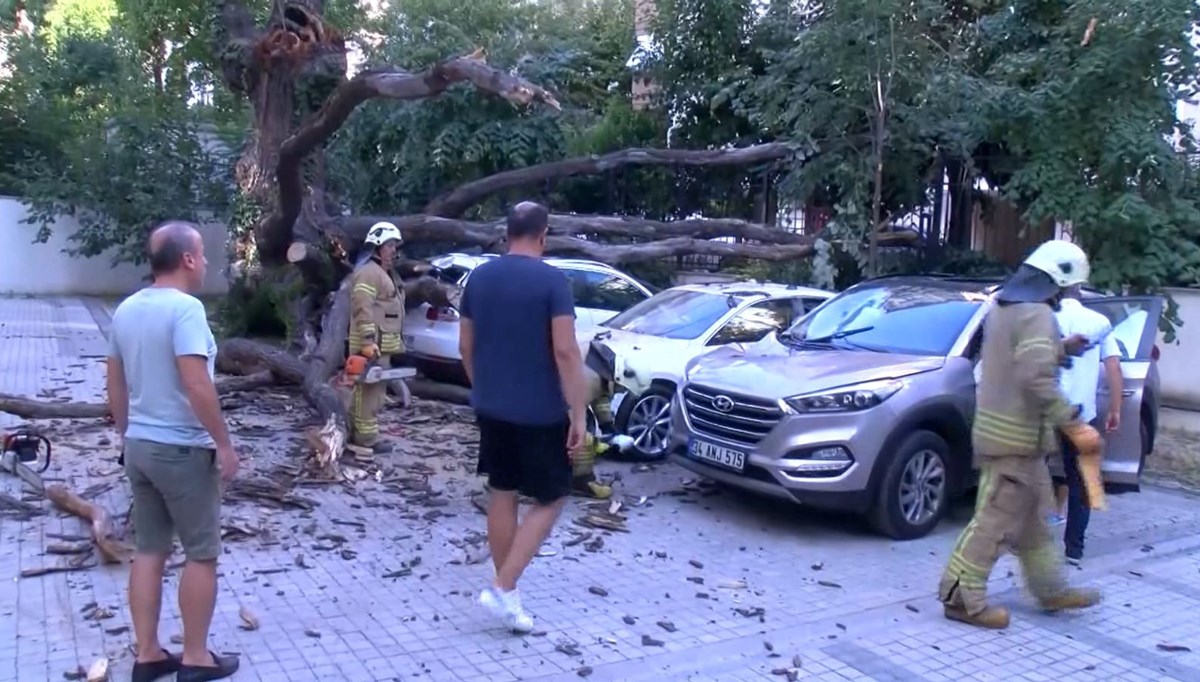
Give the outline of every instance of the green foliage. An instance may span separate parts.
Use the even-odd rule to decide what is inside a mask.
[[[221,324],[223,335],[227,337],[261,337],[291,339],[293,335],[291,307],[300,294],[299,287],[293,284],[260,280],[237,279],[231,283],[229,291],[221,301],[217,311]]]
[[[338,134],[330,150],[335,188],[348,204],[363,212],[394,213],[418,211],[431,199],[461,183],[501,171],[561,158],[567,154],[569,135],[593,123],[608,97],[608,85],[618,82],[628,43],[617,37],[631,31],[631,14],[623,11],[629,0],[512,3],[507,0],[479,0],[465,4],[448,0],[415,0],[396,4],[377,22],[367,27],[383,34],[382,42],[368,53],[371,60],[414,70],[425,68],[442,59],[483,47],[491,64],[515,70],[556,93],[564,107],[560,116],[541,108],[522,110],[494,97],[481,97],[472,87],[458,86],[436,99],[404,103],[381,101],[365,104]],[[494,215],[502,198],[475,209],[475,214]]]

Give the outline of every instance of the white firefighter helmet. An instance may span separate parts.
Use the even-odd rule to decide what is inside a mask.
[[[377,248],[390,241],[402,242],[402,236],[400,231],[397,226],[390,222],[385,221],[381,221],[374,224],[368,231],[364,244]]]
[[[1047,274],[1057,286],[1064,288],[1088,282],[1090,267],[1087,255],[1077,244],[1063,240],[1053,240],[1042,243],[1023,263]]]
[[[1091,272],[1087,256],[1079,246],[1063,240],[1052,240],[1042,244],[1030,254],[1013,275],[1003,284],[998,296],[1000,303],[1028,303],[1049,302],[1056,297],[1066,288],[1086,282]]]

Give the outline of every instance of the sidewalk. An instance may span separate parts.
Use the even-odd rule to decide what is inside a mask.
[[[463,411],[423,402],[414,413],[390,412],[383,428],[404,429],[405,449],[391,459],[392,477],[348,485],[296,487],[279,503],[243,500],[226,506],[226,541],[213,649],[242,654],[236,682],[423,680],[446,681],[691,680],[868,680],[907,682],[963,680],[1200,680],[1200,504],[1196,498],[1155,489],[1111,499],[1112,510],[1093,515],[1086,568],[1072,576],[1103,587],[1106,603],[1086,613],[1050,617],[1035,612],[1019,588],[1017,563],[1007,557],[996,570],[993,592],[1014,610],[1014,625],[1000,634],[944,621],[933,593],[947,554],[971,510],[962,507],[929,538],[898,544],[871,534],[857,520],[823,516],[767,501],[713,492],[673,466],[641,472],[626,464],[607,464],[627,502],[629,533],[601,532],[576,525],[585,503],[575,500],[523,582],[524,596],[542,631],[523,639],[505,633],[472,604],[473,595],[492,577],[479,551],[484,521],[469,497],[481,487],[470,473],[474,434]],[[18,580],[19,571],[66,560],[43,553],[56,534],[85,535],[81,522],[52,513],[25,523],[0,514],[0,680],[57,680],[105,655],[112,661],[111,679],[128,680],[132,636],[124,593],[127,570],[113,566]],[[103,393],[104,318],[77,300],[0,299],[0,392],[99,401]],[[302,397],[282,388],[230,400],[227,413],[239,443],[255,462],[247,480],[277,481],[280,469],[303,461],[298,437],[308,418]],[[56,449],[51,474],[119,516],[128,508],[127,491],[102,424],[52,423]],[[177,572],[167,579],[161,631],[164,642],[181,631],[174,600]],[[255,614],[261,627],[242,630],[241,608]],[[0,493],[19,495],[15,479],[0,475]]]

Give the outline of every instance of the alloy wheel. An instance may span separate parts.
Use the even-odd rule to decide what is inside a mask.
[[[914,454],[906,465],[900,478],[899,503],[901,512],[907,523],[914,525],[921,525],[938,513],[946,493],[946,470],[941,456],[932,450],[924,449]]]
[[[634,441],[634,446],[644,453],[658,456],[668,448],[671,426],[671,403],[669,398],[657,393],[652,393],[639,399],[630,412],[625,431]]]

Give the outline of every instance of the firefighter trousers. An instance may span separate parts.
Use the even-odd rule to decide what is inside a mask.
[[[940,582],[939,597],[945,604],[963,607],[969,614],[976,615],[987,607],[986,586],[992,570],[1004,551],[1011,550],[1018,556],[1026,586],[1039,601],[1058,595],[1066,588],[1062,559],[1056,545],[1052,540],[1045,514],[1053,507],[1053,491],[1049,471],[1044,458],[1033,456],[980,457],[981,473],[976,508],[972,519],[960,536]]]
[[[378,414],[385,404],[387,388],[386,381],[372,384],[361,383],[355,384],[351,398],[350,413],[352,440],[354,444],[365,447],[372,447],[379,440],[379,429]],[[381,355],[378,359],[378,364],[386,368],[391,366],[391,356]]]

